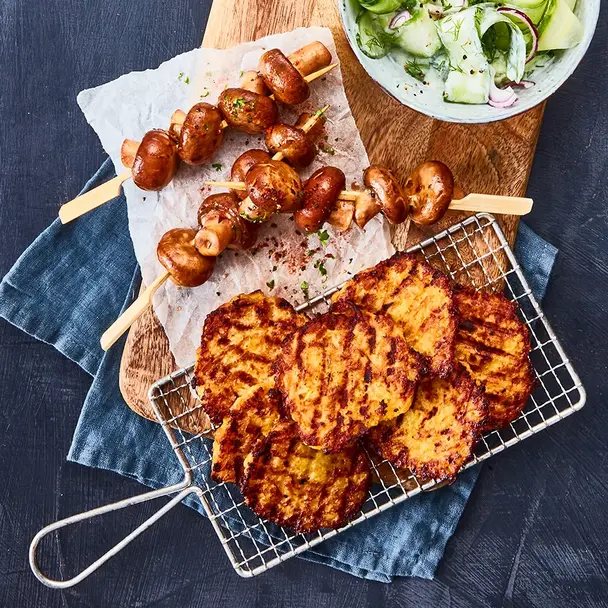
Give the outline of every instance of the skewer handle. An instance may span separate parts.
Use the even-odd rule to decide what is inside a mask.
[[[59,217],[61,222],[65,224],[108,202],[120,194],[122,184],[133,175],[130,169],[105,183],[62,205],[59,211]]]
[[[139,296],[102,335],[100,342],[104,351],[108,350],[130,327],[145,311],[151,305],[153,296],[158,289],[170,276],[169,272],[166,270],[157,277],[153,283],[144,290]]]
[[[533,199],[521,197],[514,197],[494,195],[489,195],[473,193],[468,195],[461,199],[457,200],[452,200],[448,209],[455,211],[462,211],[483,212],[522,216],[528,214],[532,210],[533,204]]]
[[[452,200],[449,206],[449,210],[456,211],[486,212],[491,213],[522,216],[528,214],[531,210],[533,206],[533,199],[521,197],[514,197],[474,193],[468,195],[461,199]],[[340,200],[345,200],[356,201],[361,192],[357,191],[343,191],[340,195]],[[231,185],[228,181],[226,186],[235,189],[239,189],[238,186]]]

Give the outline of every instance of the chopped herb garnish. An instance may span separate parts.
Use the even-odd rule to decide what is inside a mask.
[[[233,102],[233,106],[238,107],[242,107],[244,106],[246,102],[245,102],[244,98],[236,98]]]
[[[305,298],[308,299],[309,295],[309,286],[307,281],[303,281],[300,286],[300,290],[301,289],[303,293]]]
[[[184,76],[184,72],[180,72],[178,75],[178,80],[182,80]]]
[[[221,171],[222,169],[222,164],[220,163],[213,163],[212,166],[216,171]]]
[[[190,80],[188,76],[186,76],[184,80],[185,84],[188,84],[186,85],[190,84]]]
[[[309,256],[313,256],[315,254],[315,250],[308,250],[306,255]]]
[[[206,90],[208,91],[204,91],[206,92],[202,94],[200,96],[201,99],[204,98],[208,97],[210,95],[210,91]]]
[[[263,218],[258,218],[251,216],[250,216],[245,212],[241,212],[239,215],[248,221],[254,223],[260,223],[264,221]]]
[[[319,237],[321,244],[321,245],[325,246],[328,242],[329,238],[329,234],[326,229],[321,231],[317,232],[317,236]]]
[[[239,78],[243,78],[241,77],[244,75],[244,71],[242,70],[240,70],[239,74]]]
[[[325,267],[324,262],[321,260],[317,260],[314,265],[315,268],[319,270],[319,271],[322,277],[327,275],[327,271]]]
[[[270,280],[271,281],[266,282],[267,287],[271,290],[275,287],[275,283],[274,279]]]
[[[425,78],[425,74],[419,65],[415,61],[411,61],[404,64],[405,71],[411,76],[419,81],[424,82]]]
[[[330,155],[335,155],[335,150],[333,147],[326,143],[322,142],[318,144],[319,149],[320,149],[324,152]]]

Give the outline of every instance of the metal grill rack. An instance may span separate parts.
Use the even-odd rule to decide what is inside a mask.
[[[209,476],[212,453],[212,439],[205,433],[189,434],[204,417],[202,407],[192,387],[193,365],[156,382],[149,390],[150,400],[175,454],[184,470],[184,480],[178,484],[71,517],[46,527],[36,535],[30,548],[30,563],[35,575],[49,587],[68,587],[80,582],[177,504],[193,493],[202,504],[234,569],[243,577],[252,577],[422,492],[437,489],[441,484],[434,481],[421,482],[407,470],[396,469],[389,463],[369,453],[375,481],[360,514],[343,528],[304,535],[297,534],[261,519],[248,508],[236,486],[212,481]],[[556,423],[584,406],[586,395],[580,381],[540,308],[496,220],[490,215],[482,213],[471,217],[410,249],[457,282],[471,285],[475,288],[502,292],[519,305],[521,318],[529,328],[532,345],[531,356],[537,380],[537,386],[520,417],[504,429],[486,434],[478,445],[473,459],[466,468],[473,466]],[[41,573],[36,562],[36,549],[41,539],[54,530],[88,518],[164,495],[176,494],[165,506],[111,550],[71,580],[53,581]],[[331,295],[341,287],[337,286],[299,306],[298,311],[325,312]]]
[[[471,284],[477,289],[504,290],[505,295],[519,304],[522,318],[529,328],[533,347],[532,356],[538,385],[521,416],[506,428],[486,434],[478,445],[471,467],[559,421],[583,407],[585,400],[584,389],[534,297],[501,230],[492,215],[478,214],[421,243],[410,250],[421,254],[430,264],[446,273],[455,281]],[[200,499],[235,570],[243,577],[254,576],[421,492],[434,489],[439,485],[433,481],[421,483],[409,472],[395,469],[389,462],[371,458],[376,480],[359,516],[341,529],[305,535],[295,533],[262,520],[249,509],[235,485],[211,482],[208,474],[212,453],[212,442],[203,435],[188,435],[181,430],[179,421],[189,416],[201,403],[192,404],[192,387],[193,370],[191,366],[157,382],[150,388],[150,399],[175,451],[179,455],[186,471],[194,475],[194,483],[200,487]],[[323,312],[327,309],[330,296],[338,290],[338,286],[298,307],[301,312]]]

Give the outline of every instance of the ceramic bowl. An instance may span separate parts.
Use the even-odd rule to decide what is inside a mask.
[[[370,59],[359,48],[356,41],[357,26],[355,20],[361,8],[357,0],[338,0],[343,27],[351,47],[367,73],[388,93],[403,104],[430,117],[449,122],[468,123],[486,123],[503,120],[531,109],[545,100],[557,90],[575,70],[585,54],[593,37],[597,24],[601,0],[578,0],[575,11],[584,28],[585,38],[578,46],[558,53],[557,59],[545,68],[537,68],[530,78],[537,84],[528,89],[517,88],[518,100],[512,107],[500,109],[488,105],[470,105],[445,102],[443,98],[443,87],[439,85],[424,85],[405,72],[402,66],[389,55],[380,59]]]

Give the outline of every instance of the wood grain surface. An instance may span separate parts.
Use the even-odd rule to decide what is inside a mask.
[[[457,183],[463,191],[519,196],[525,193],[545,105],[506,121],[484,125],[465,125],[440,122],[424,116],[402,105],[384,92],[366,73],[351,50],[342,28],[336,0],[246,0],[236,3],[229,0],[214,0],[203,42],[204,47],[226,48],[273,33],[287,31],[299,26],[326,26],[330,28],[336,43],[348,99],[357,125],[371,162],[389,166],[400,176],[405,177],[418,162],[431,159],[443,161],[452,169]],[[175,369],[167,338],[150,309],[130,330],[121,365],[120,385],[123,396],[132,409],[143,416],[154,419],[147,397],[149,385]],[[393,243],[399,250],[470,215],[465,213],[448,213],[441,222],[425,229],[398,227],[394,233]],[[514,216],[501,216],[499,220],[508,240],[513,244],[519,219]]]

